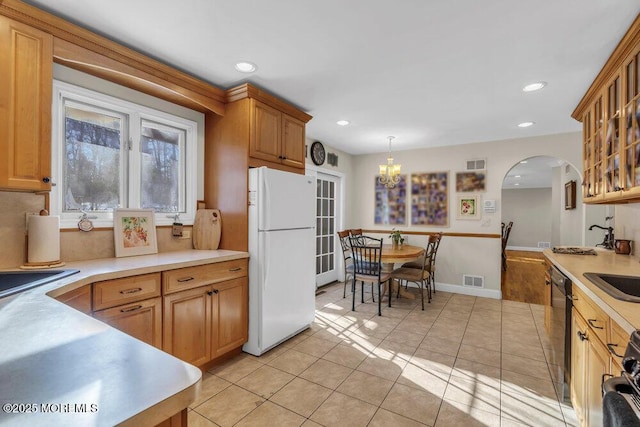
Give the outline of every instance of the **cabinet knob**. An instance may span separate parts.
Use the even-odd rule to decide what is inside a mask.
[[[207,295],[212,296],[213,294],[213,292],[212,291],[208,291],[207,294]]]
[[[42,180],[43,183],[50,183],[51,179],[51,177],[43,177]]]
[[[578,331],[577,334],[580,340],[583,341],[588,340],[588,338],[586,334],[580,331]]]
[[[213,293],[216,294],[220,293],[219,292],[219,290],[215,289],[213,289]]]

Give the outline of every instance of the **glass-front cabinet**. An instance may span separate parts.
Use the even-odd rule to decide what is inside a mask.
[[[574,111],[573,117],[582,122],[583,134],[583,176],[582,187],[584,203],[622,203],[640,201],[640,15],[616,49]]]
[[[640,74],[638,71],[638,65],[640,65],[640,43],[634,50],[634,54],[630,55],[625,62],[623,68],[624,76],[623,83],[624,87],[623,94],[623,107],[625,131],[624,132],[623,167],[622,171],[625,196],[635,197],[640,196],[640,86]]]

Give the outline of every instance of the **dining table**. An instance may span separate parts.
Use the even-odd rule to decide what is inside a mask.
[[[382,263],[382,270],[389,273],[393,271],[395,263],[402,263],[414,261],[422,256],[425,248],[406,244],[400,245],[384,244],[382,247],[381,259]],[[409,299],[415,299],[415,295],[404,290],[399,283],[392,283],[392,291],[396,291],[398,289],[394,286],[399,286],[400,294],[402,296]]]

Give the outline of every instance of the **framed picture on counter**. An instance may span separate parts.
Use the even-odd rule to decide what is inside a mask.
[[[115,250],[115,257],[121,257],[154,254],[158,252],[157,247],[157,243],[155,221],[155,215],[153,209],[114,209],[114,228]]]

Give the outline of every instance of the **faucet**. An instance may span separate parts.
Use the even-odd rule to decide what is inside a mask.
[[[608,231],[602,243],[596,244],[596,246],[601,246],[607,249],[613,249],[614,245],[614,238],[613,227],[603,227],[595,224],[590,226],[588,230],[593,230],[593,228],[597,228]]]

